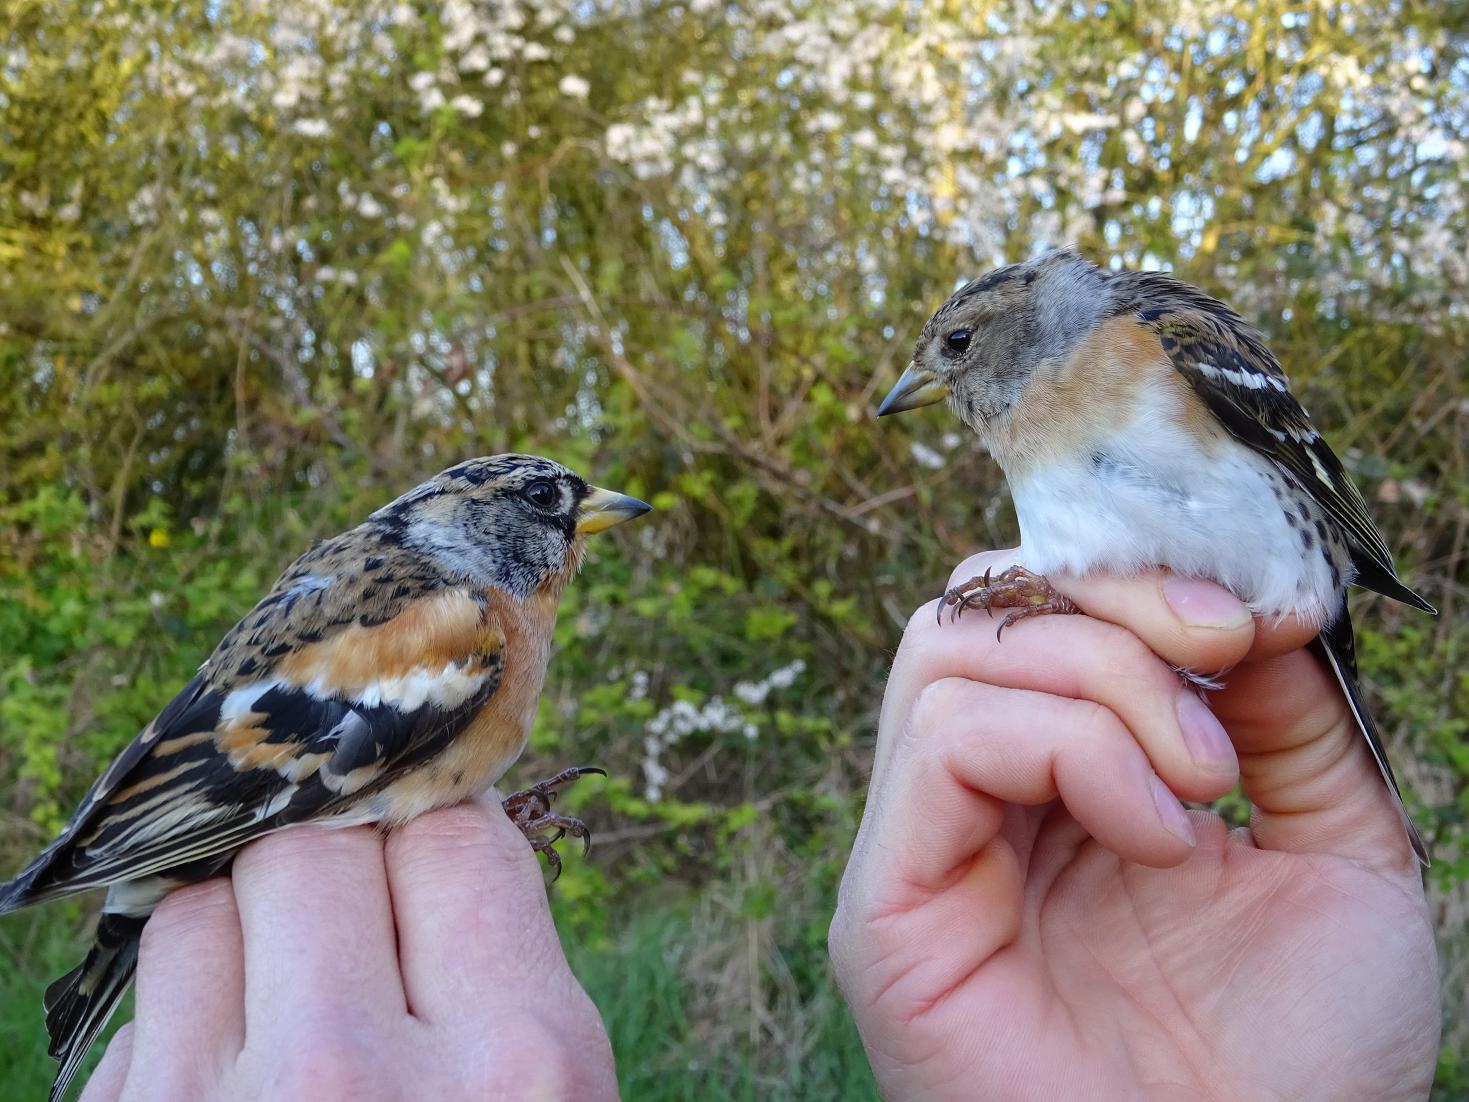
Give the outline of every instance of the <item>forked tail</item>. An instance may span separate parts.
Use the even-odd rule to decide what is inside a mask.
[[[116,1008],[132,979],[136,967],[140,937],[147,918],[104,912],[99,920],[93,945],[83,963],[50,985],[43,998],[50,1041],[49,1054],[61,1062],[47,1102],[55,1102],[63,1096],[96,1038]]]

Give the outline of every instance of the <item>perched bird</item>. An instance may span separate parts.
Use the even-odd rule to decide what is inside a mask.
[[[1158,273],[1107,271],[1069,249],[998,269],[959,288],[926,323],[908,367],[877,411],[882,416],[946,400],[1004,469],[1021,529],[1018,566],[994,578],[977,578],[948,592],[942,605],[956,615],[969,606],[1014,608],[999,627],[1037,613],[1077,611],[1042,575],[1103,570],[1122,573],[1154,566],[1215,580],[1261,615],[1296,615],[1322,629],[1316,643],[1339,681],[1405,822],[1414,850],[1426,866],[1427,850],[1406,812],[1379,734],[1358,686],[1353,633],[1344,596],[1351,582],[1431,613],[1434,608],[1398,580],[1389,549],[1337,459],[1290,392],[1283,370],[1262,339],[1232,308],[1191,286]]]
[[[48,989],[45,1000],[51,1054],[61,1062],[50,1098],[59,1097],[132,979],[143,927],[156,904],[174,887],[224,872],[244,843],[294,823],[396,825],[492,786],[522,753],[543,685],[559,599],[583,558],[585,537],[648,511],[643,501],[589,485],[571,471],[547,458],[509,454],[469,460],[444,471],[380,509],[356,528],[318,543],[288,567],[264,598],[228,632],[191,680],[94,783],[62,833],[13,880],[0,886],[0,913],[98,887],[109,888],[87,960]],[[507,810],[542,852],[565,832],[586,838],[583,824],[550,811],[556,788],[588,770],[573,769],[505,800]]]

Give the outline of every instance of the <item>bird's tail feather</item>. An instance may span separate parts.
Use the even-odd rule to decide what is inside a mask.
[[[49,866],[53,846],[48,848],[10,881],[0,882],[0,916],[44,900],[36,890],[36,882]]]
[[[27,885],[19,875],[15,880],[0,883],[0,915],[6,914],[18,909],[26,904],[25,893]]]
[[[91,1046],[126,992],[136,968],[140,937],[147,918],[104,912],[98,922],[94,943],[84,962],[48,987],[44,999],[47,1026],[50,1037],[49,1054],[61,1062],[47,1101],[54,1102],[63,1096]]]
[[[1376,724],[1363,699],[1358,679],[1353,628],[1345,607],[1340,616],[1324,630],[1318,638],[1320,646],[1347,699],[1357,724],[1366,740],[1397,807],[1406,829],[1414,852],[1422,865],[1428,868],[1430,861],[1427,846],[1409,815]]]

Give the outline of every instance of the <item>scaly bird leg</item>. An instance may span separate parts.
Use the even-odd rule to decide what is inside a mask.
[[[545,855],[549,866],[553,870],[552,883],[561,873],[561,860],[554,847],[555,843],[568,834],[583,841],[585,854],[590,849],[590,832],[584,821],[552,812],[551,807],[559,790],[583,776],[591,774],[606,776],[605,771],[597,767],[570,767],[543,781],[508,796],[501,802],[505,812],[526,837],[535,852]]]
[[[1080,611],[1074,603],[1055,589],[1047,579],[1022,567],[1013,566],[994,578],[988,569],[983,576],[974,578],[948,590],[937,609],[940,619],[943,608],[951,607],[951,622],[957,619],[967,608],[974,606],[984,607],[993,617],[994,608],[1011,609],[997,629],[996,636],[998,641],[1005,629],[1015,622],[1034,616],[1053,613],[1074,615]]]

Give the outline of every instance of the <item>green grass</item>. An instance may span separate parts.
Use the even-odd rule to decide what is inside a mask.
[[[4,1099],[20,1101],[45,1098],[57,1066],[46,1054],[46,1037],[41,998],[46,985],[80,961],[91,922],[78,906],[62,904],[0,919],[0,1065]],[[118,1025],[131,1016],[131,995],[105,1033],[108,1038]],[[100,1058],[104,1046],[99,1043],[82,1071],[84,1077]]]
[[[726,968],[726,950],[747,948],[744,930],[711,918],[708,908],[679,904],[637,916],[588,944],[572,944],[575,934],[565,937],[573,967],[603,1014],[612,1040],[623,1097],[641,1102],[677,1102],[696,1097],[705,1102],[813,1099],[874,1100],[878,1097],[856,1032],[823,968],[812,966],[799,996],[790,985],[756,986],[781,1004],[782,1010],[751,1013],[748,974]],[[90,922],[78,907],[62,905],[0,919],[0,1097],[17,1102],[44,1098],[56,1065],[47,1056],[40,998],[46,984],[78,961]],[[129,1004],[120,1011],[112,1028],[132,1015]]]
[[[616,1056],[622,1097],[643,1102],[680,1102],[695,1097],[707,1102],[814,1099],[876,1100],[878,1096],[857,1032],[823,966],[804,982],[790,975],[783,960],[762,959],[753,969],[729,967],[731,954],[738,956],[749,942],[739,932],[713,918],[707,906],[654,912],[631,922],[605,945],[567,946],[573,968],[603,1014]],[[753,989],[749,979],[761,973]]]

